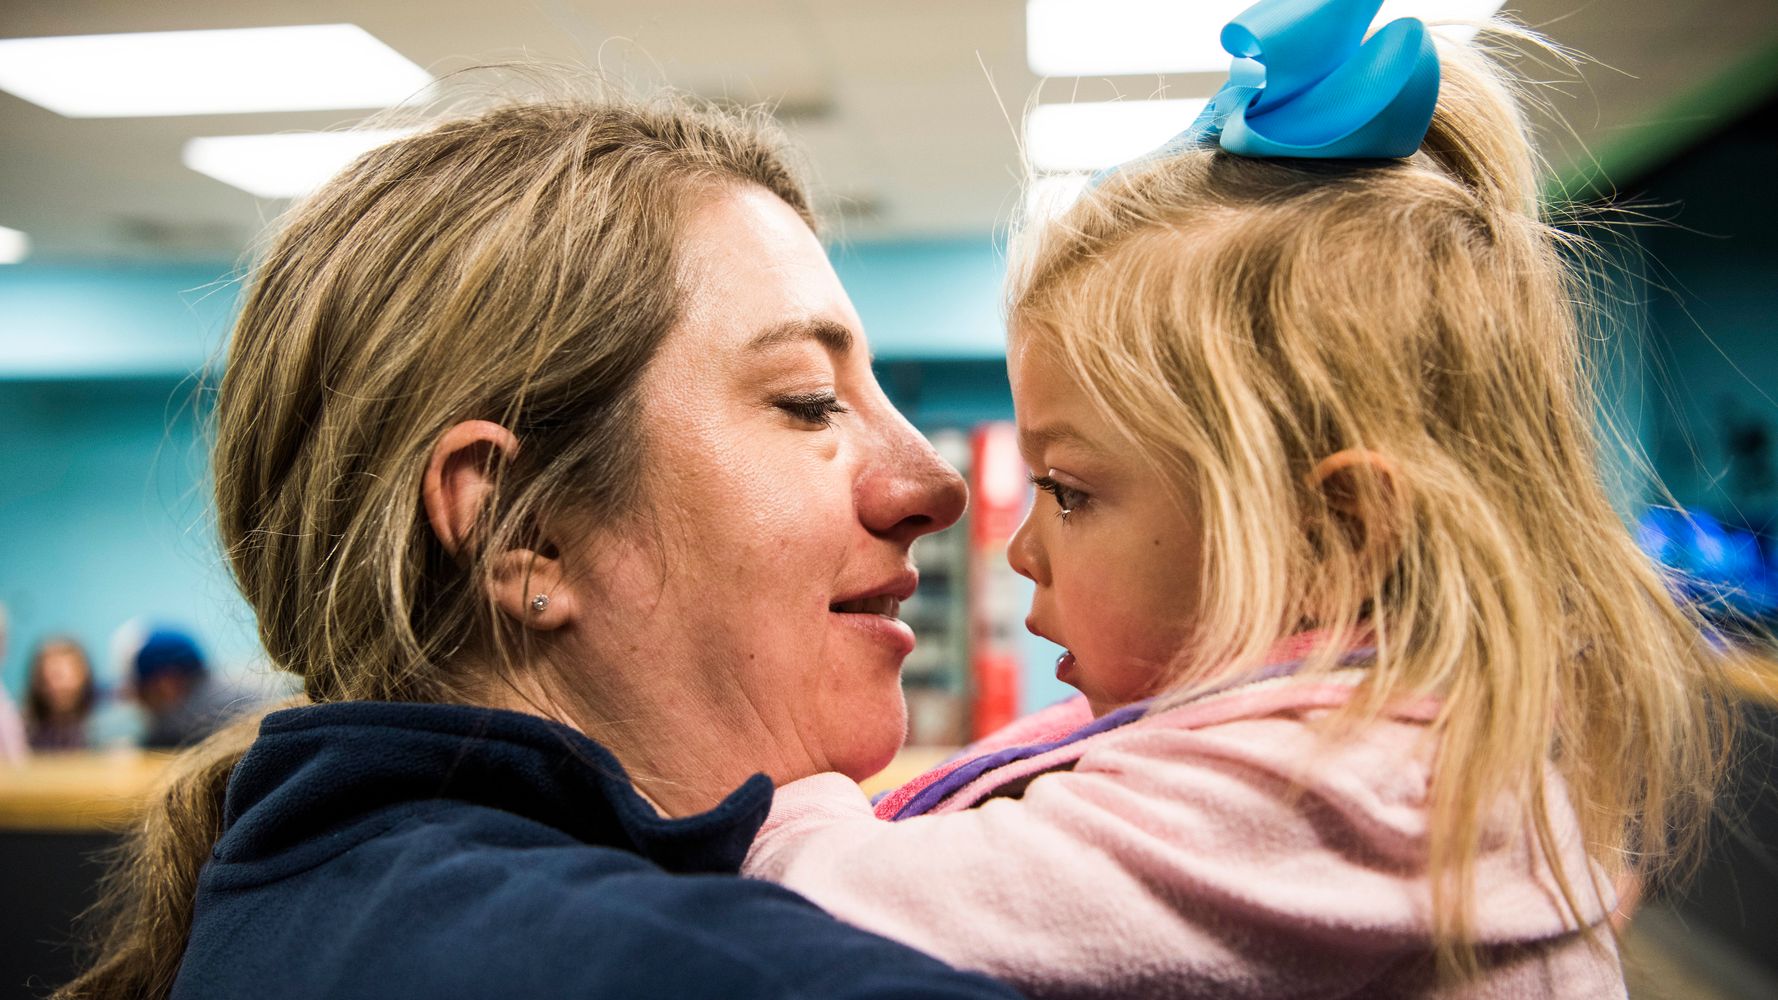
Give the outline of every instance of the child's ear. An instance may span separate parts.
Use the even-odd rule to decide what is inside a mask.
[[[1384,574],[1400,557],[1405,513],[1405,487],[1393,463],[1385,455],[1366,449],[1348,448],[1327,456],[1306,476],[1308,487],[1319,492],[1365,565],[1366,574]]]
[[[518,440],[507,428],[487,420],[461,422],[447,430],[434,446],[422,483],[423,505],[432,530],[443,548],[462,566],[470,565],[481,538],[499,467],[517,456]],[[566,624],[572,614],[573,598],[564,585],[561,554],[555,543],[541,537],[530,540],[531,548],[513,548],[491,556],[492,598],[505,614],[533,629],[550,630]]]

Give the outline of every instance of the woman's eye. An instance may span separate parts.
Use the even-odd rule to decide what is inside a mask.
[[[1090,498],[1085,492],[1061,483],[1049,476],[1031,476],[1031,483],[1038,489],[1051,495],[1057,503],[1059,516],[1065,523],[1071,515],[1077,512],[1089,502]]]
[[[774,405],[779,409],[806,423],[826,427],[831,426],[835,415],[846,412],[848,408],[838,400],[834,392],[821,392],[791,395],[778,398]]]

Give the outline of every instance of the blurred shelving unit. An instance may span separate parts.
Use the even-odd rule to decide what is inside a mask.
[[[968,591],[969,583],[969,515],[942,531],[921,538],[914,545],[913,558],[921,576],[917,593],[902,606],[901,617],[913,628],[919,641],[903,666],[903,682],[909,710],[909,745],[915,747],[955,747],[967,742],[970,700]],[[972,461],[969,435],[961,429],[941,429],[929,436],[942,457],[967,477]]]

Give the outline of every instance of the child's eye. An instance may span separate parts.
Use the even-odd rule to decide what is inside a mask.
[[[1051,495],[1056,501],[1058,508],[1058,515],[1064,522],[1088,503],[1090,498],[1085,492],[1061,483],[1049,476],[1030,476],[1031,483],[1038,489]]]
[[[840,402],[831,390],[811,393],[782,396],[773,402],[776,407],[805,423],[826,427],[832,426],[834,415],[847,412],[848,408]]]

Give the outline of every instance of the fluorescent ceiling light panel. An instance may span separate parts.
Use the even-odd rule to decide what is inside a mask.
[[[11,264],[20,262],[29,254],[29,240],[26,233],[0,225],[0,264]]]
[[[1030,69],[1040,76],[1089,76],[1214,71],[1227,68],[1229,58],[1219,45],[1220,27],[1251,3],[1231,3],[1220,0],[1029,0],[1027,7],[1027,56]]]
[[[189,168],[263,198],[282,199],[299,197],[313,190],[367,151],[411,132],[411,130],[362,130],[358,131],[296,133],[195,138],[185,144],[182,160]]]
[[[1027,54],[1030,70],[1041,76],[1100,76],[1218,72],[1226,71],[1230,57],[1220,46],[1221,27],[1252,5],[1252,0],[1027,0]],[[1484,19],[1499,10],[1504,0],[1385,0],[1374,27],[1406,15],[1427,21]],[[1473,29],[1445,29],[1458,37],[1471,37]]]
[[[388,107],[414,98],[433,81],[428,73],[355,24],[28,38],[0,40],[0,88],[69,118],[132,117]]]
[[[1042,172],[1089,172],[1122,163],[1155,149],[1190,125],[1207,102],[1203,99],[1174,99],[1166,100],[1098,102],[1037,105],[1027,119],[1025,136],[1027,157],[1032,166]]]
[[[1494,16],[1504,5],[1504,0],[1385,0],[1377,18],[1372,23],[1373,30],[1401,17],[1416,17],[1426,22],[1442,34],[1464,40],[1472,38],[1476,33],[1476,28],[1463,25],[1451,25],[1438,28],[1437,21],[1482,21]]]

